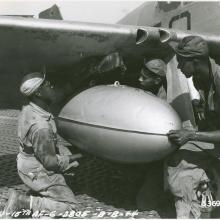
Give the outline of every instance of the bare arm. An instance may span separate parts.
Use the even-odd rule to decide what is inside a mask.
[[[205,132],[195,132],[194,140],[196,141],[207,142],[216,144],[220,143],[220,130],[215,130],[217,131]]]
[[[213,131],[209,132],[199,132],[187,130],[181,129],[183,130],[172,130],[167,134],[170,141],[178,145],[178,146],[182,146],[184,144],[189,141],[198,141],[212,143],[216,144],[220,143],[220,130]]]
[[[69,162],[71,163],[77,160],[78,158],[79,160],[82,156],[82,154],[78,153],[77,154],[69,155]]]

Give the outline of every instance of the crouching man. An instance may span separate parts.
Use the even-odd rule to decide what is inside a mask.
[[[81,157],[81,154],[69,155],[61,155],[59,152],[57,142],[57,131],[53,115],[49,112],[49,107],[56,97],[54,89],[50,82],[44,78],[46,76],[38,72],[37,72],[26,75],[23,79],[20,88],[21,93],[28,98],[29,104],[23,107],[19,117],[18,126],[18,134],[20,145],[20,151],[17,157],[17,165],[18,173],[21,179],[32,191],[36,193],[36,196],[26,196],[13,190],[11,193],[9,199],[4,211],[11,214],[15,211],[23,209],[29,209],[34,212],[39,211],[44,211],[47,213],[54,212],[59,215],[59,214],[76,209],[78,203],[73,193],[66,183],[62,173],[71,167],[78,166],[78,162],[76,160]]]
[[[219,194],[220,184],[220,171],[219,167],[220,149],[220,67],[216,64],[214,60],[209,57],[209,52],[207,43],[200,37],[196,36],[187,36],[181,41],[176,49],[178,67],[188,79],[192,75],[194,85],[199,92],[205,104],[205,111],[206,127],[205,131],[186,130],[186,129],[171,131],[168,134],[169,139],[175,144],[180,146],[179,150],[173,154],[168,163],[168,180],[170,189],[175,198],[175,203],[177,215],[177,218],[195,218],[210,217],[213,201],[217,201],[220,200]]]
[[[144,63],[140,73],[139,79],[138,79],[140,84],[140,88],[144,90],[145,91],[151,92],[159,98],[166,100],[167,86],[167,81],[166,76],[167,68],[166,64],[163,60],[159,59],[155,59],[147,60],[144,59]]]
[[[139,210],[156,210],[159,206],[160,201],[163,196],[164,192],[163,181],[164,176],[163,172],[164,168],[163,161],[157,161],[146,165],[145,179],[143,184],[137,195],[136,200],[137,206]],[[166,64],[163,60],[159,59],[154,59],[148,60],[144,60],[143,66],[140,72],[139,77],[140,88],[147,92],[151,92],[159,98],[166,100],[166,94],[167,82],[166,78],[167,68]]]

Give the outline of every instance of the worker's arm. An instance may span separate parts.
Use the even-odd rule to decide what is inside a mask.
[[[209,132],[199,132],[188,130],[183,129],[181,130],[172,130],[167,134],[170,141],[174,143],[179,146],[181,146],[187,142],[190,141],[198,141],[211,143],[218,144],[220,143],[220,130],[213,131]]]
[[[38,129],[33,132],[32,137],[32,142],[34,151],[36,156],[46,169],[50,171],[55,171],[55,172],[59,171],[58,159],[56,155],[54,139],[53,140],[53,135],[51,134],[50,129],[46,128],[41,128],[43,129]]]
[[[60,155],[56,154],[54,137],[50,129],[46,128],[41,128],[43,129],[37,129],[34,133],[33,131],[32,139],[33,147],[35,154],[40,161],[47,170],[57,172],[63,172],[68,169],[72,167],[76,167],[79,165],[77,161],[75,161],[83,156],[81,154],[67,155]]]
[[[71,163],[78,160],[76,159],[80,159],[82,156],[82,154],[78,153],[77,154],[69,155],[69,163]]]

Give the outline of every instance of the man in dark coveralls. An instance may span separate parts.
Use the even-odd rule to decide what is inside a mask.
[[[212,206],[208,207],[208,203],[215,201],[220,200],[219,192],[220,186],[220,175],[219,162],[218,158],[220,157],[220,67],[216,64],[214,60],[209,57],[209,51],[207,43],[200,37],[196,36],[188,36],[181,41],[176,49],[176,54],[179,68],[187,78],[193,76],[193,82],[195,87],[200,93],[201,98],[204,102],[205,111],[206,128],[201,131],[197,131],[194,129],[186,129],[171,131],[168,134],[169,140],[180,147],[170,158],[168,162],[168,181],[170,190],[174,196],[177,216],[177,218],[195,218],[210,217]]]
[[[77,208],[77,202],[71,189],[67,185],[63,176],[62,173],[72,167],[76,167],[79,165],[77,159],[81,157],[81,154],[69,155],[62,155],[59,151],[57,141],[57,131],[53,115],[50,112],[49,107],[56,97],[53,85],[45,78],[45,75],[39,72],[35,72],[25,76],[22,81],[20,88],[21,93],[28,98],[29,104],[23,107],[19,117],[18,126],[18,134],[20,145],[20,151],[17,157],[17,165],[18,173],[21,179],[32,191],[36,193],[36,196],[26,196],[16,191],[12,191],[5,209],[5,213],[9,213],[9,217],[15,211],[21,210],[22,208],[34,211],[45,211],[46,213],[55,212],[55,215],[60,215],[66,211],[70,211]]]
[[[159,201],[163,195],[164,191],[163,190],[163,170],[164,168],[163,161],[159,161],[148,164],[146,171],[145,178],[144,182],[136,197],[137,205],[138,209],[143,210],[152,210],[157,209],[160,201]],[[166,77],[167,69],[166,63],[160,59],[152,59],[148,60],[144,59],[143,65],[139,75],[139,79],[140,88],[147,92],[151,92],[158,97],[166,101],[167,97],[166,91],[167,89],[167,81]]]

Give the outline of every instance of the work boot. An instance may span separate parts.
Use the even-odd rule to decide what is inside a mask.
[[[14,217],[11,215],[15,212],[21,211],[23,209],[30,209],[30,198],[14,190],[11,190],[9,194],[9,198],[4,210],[3,214],[4,214],[3,218],[10,218]]]

